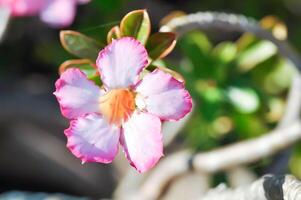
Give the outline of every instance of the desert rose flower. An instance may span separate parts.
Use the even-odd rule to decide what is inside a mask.
[[[6,7],[11,11],[11,15],[17,17],[23,16],[27,16],[40,15],[41,20],[53,27],[59,28],[64,27],[71,25],[74,20],[75,15],[76,11],[76,5],[81,4],[88,3],[90,0],[0,0],[0,7]]]
[[[170,75],[158,69],[144,76],[142,80],[139,78],[140,72],[148,65],[148,55],[146,50],[142,44],[133,38],[129,37],[125,37],[114,41],[99,53],[96,63],[103,83],[103,87],[99,87],[92,81],[87,79],[86,75],[78,69],[69,69],[63,73],[56,83],[56,90],[54,93],[58,100],[63,116],[71,120],[69,129],[64,130],[68,140],[67,146],[73,154],[84,162],[90,162],[111,163],[118,151],[119,143],[122,146],[127,158],[132,166],[136,168],[139,172],[145,172],[151,168],[156,164],[163,154],[163,147],[161,129],[161,120],[178,120],[185,116],[191,110],[192,102],[190,95],[185,89],[183,83],[177,80]]]

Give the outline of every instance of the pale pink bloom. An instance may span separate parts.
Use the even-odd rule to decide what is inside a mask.
[[[76,5],[81,4],[88,3],[90,0],[0,0],[0,7],[6,7],[10,9],[12,16],[27,16],[40,15],[41,20],[53,27],[65,27],[71,25],[74,20],[75,15],[76,11]]]
[[[158,69],[144,76],[142,80],[139,79],[140,72],[148,65],[148,55],[146,50],[143,45],[133,38],[125,37],[114,41],[99,53],[96,63],[103,83],[103,87],[99,87],[93,82],[87,79],[86,75],[78,69],[70,69],[64,72],[57,81],[55,94],[59,102],[62,114],[67,118],[71,120],[70,127],[64,131],[68,139],[67,146],[73,154],[84,162],[90,162],[111,163],[118,151],[119,143],[122,146],[128,160],[139,172],[144,172],[153,167],[163,154],[163,149],[161,129],[161,120],[178,120],[185,116],[191,110],[192,102],[190,95],[184,88],[183,83],[177,80],[170,75]]]

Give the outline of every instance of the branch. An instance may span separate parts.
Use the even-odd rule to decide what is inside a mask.
[[[212,173],[235,166],[251,163],[274,154],[290,146],[296,142],[301,139],[301,125],[300,121],[295,123],[288,127],[279,129],[255,139],[245,141],[220,149],[216,150],[206,153],[201,153],[196,155],[193,161],[193,165],[196,170]]]
[[[284,115],[281,119],[276,128],[279,128],[284,127],[289,125],[293,122],[299,119],[300,115],[301,105],[301,77],[299,73],[296,73],[293,78],[292,83],[287,99]],[[278,174],[285,170],[287,167],[289,160],[289,158],[292,152],[292,147],[290,147],[280,152],[273,157],[272,162],[268,168],[266,169],[268,173]]]
[[[171,179],[189,171],[192,167],[202,173],[207,174],[213,173],[222,170],[227,170],[234,166],[242,165],[257,161],[263,158],[274,154],[282,150],[287,148],[296,142],[301,139],[301,125],[299,120],[299,112],[301,108],[301,81],[300,74],[298,72],[295,77],[288,96],[286,111],[276,130],[258,138],[241,142],[222,148],[208,152],[196,154],[192,160],[192,151],[183,151],[172,155],[162,160],[152,172],[145,175],[139,179],[138,183],[130,182],[132,176],[129,174],[120,184],[115,194],[126,200],[125,196],[133,195],[142,199],[157,199],[167,184]],[[238,15],[219,13],[201,12],[180,17],[172,20],[160,29],[160,31],[174,31],[180,36],[186,32],[195,29],[219,28],[225,30],[244,32],[250,32],[260,38],[268,40],[274,43],[278,48],[280,54],[293,62],[297,69],[301,70],[301,61],[298,56],[286,41],[281,41],[276,38],[268,31],[261,28],[255,20]],[[132,192],[128,192],[127,188],[131,188]]]
[[[191,162],[194,169],[205,174],[209,174],[228,169],[232,167],[251,163],[274,154],[279,151],[287,148],[301,139],[301,122],[297,121],[291,125],[291,126],[275,130],[262,136],[261,137],[241,142],[219,149],[208,152],[196,154]],[[190,169],[188,162],[191,158],[191,151],[183,151],[168,157],[161,161],[142,185],[137,194],[145,199],[156,199],[160,195],[164,188],[171,179],[184,173]]]
[[[262,39],[268,40],[275,44],[278,48],[279,52],[282,56],[288,58],[301,72],[301,61],[298,55],[292,48],[285,40],[279,40],[273,36],[271,32],[264,29],[258,24],[256,20],[240,15],[222,13],[212,12],[197,12],[197,13],[179,17],[175,18],[169,22],[165,25],[161,27],[160,31],[165,32],[170,31],[175,32],[179,35],[183,35],[185,33],[194,29],[201,29],[216,28],[224,30],[233,31],[237,31],[242,33],[249,32]]]
[[[223,183],[216,188],[211,190],[202,198],[199,200],[284,200],[282,199],[289,200],[294,200],[301,199],[301,182],[294,177],[289,175],[283,176],[278,176],[266,175],[260,179],[251,184],[251,185],[239,187],[234,189],[227,188]]]
[[[300,73],[297,72],[293,78],[291,86],[287,99],[287,104],[286,106],[284,115],[281,120],[277,126],[278,127],[282,127],[286,126],[300,118],[301,102],[301,78]]]

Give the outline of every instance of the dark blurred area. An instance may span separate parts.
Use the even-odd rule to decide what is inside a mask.
[[[80,161],[71,154],[66,147],[66,139],[63,132],[68,125],[67,121],[61,116],[58,105],[52,92],[54,91],[54,83],[58,76],[58,67],[64,60],[74,58],[62,48],[59,41],[59,30],[49,28],[35,17],[13,18],[9,24],[4,37],[0,45],[0,141],[0,192],[15,190],[39,192],[62,193],[78,196],[85,196],[93,198],[100,198],[110,197],[116,186],[118,180],[111,165],[96,164],[86,163],[82,165]],[[299,0],[276,0],[272,1],[252,0],[231,0],[225,1],[215,0],[106,0],[92,0],[91,3],[78,7],[76,19],[72,26],[67,28],[78,31],[100,40],[105,40],[107,31],[114,25],[129,11],[142,8],[148,9],[152,22],[153,30],[158,30],[160,19],[174,10],[181,10],[187,13],[202,11],[217,11],[237,13],[252,17],[258,20],[268,15],[274,15],[284,21],[288,28],[288,39],[296,49],[301,50],[301,28],[300,24],[301,18],[301,4]],[[219,40],[229,39],[226,34],[217,36]]]

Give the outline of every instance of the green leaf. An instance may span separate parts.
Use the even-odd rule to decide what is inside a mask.
[[[240,71],[241,71],[245,72],[248,71],[260,63],[268,59],[277,53],[277,48],[272,42],[268,41],[261,41],[242,52],[240,54],[238,57],[238,63]]]
[[[199,80],[195,83],[195,90],[196,90],[198,94],[198,98],[196,99],[200,99],[200,103],[201,105],[199,111],[207,122],[211,122],[219,116],[222,109],[222,107],[224,99],[223,94],[221,88],[217,87],[213,81],[209,81]]]
[[[227,95],[230,101],[230,102],[238,112],[243,113],[252,113],[256,111],[259,107],[260,103],[259,98],[257,94],[254,90],[250,88],[236,87],[230,87],[227,91]]]
[[[59,73],[61,74],[68,69],[73,68],[77,68],[84,72],[89,79],[95,77],[95,76],[99,76],[95,64],[90,61],[91,60],[85,59],[77,59],[73,60],[68,60],[61,64],[59,68]]]
[[[192,63],[189,77],[194,77],[200,79],[211,79],[220,80],[220,74],[219,69],[217,65],[218,63],[216,58],[212,56],[211,52],[212,46],[205,34],[199,31],[194,31],[187,34],[179,40],[178,45],[181,49],[186,57],[189,63]]]
[[[250,33],[246,33],[242,35],[236,42],[237,49],[238,53],[242,52],[249,48],[255,44],[259,41],[261,41],[252,34]]]
[[[219,145],[219,141],[212,134],[213,130],[211,124],[211,123],[206,120],[203,119],[200,108],[196,106],[195,108],[194,108],[196,112],[193,112],[192,116],[187,123],[183,132],[183,136],[185,137],[185,141],[189,146],[191,148],[195,150],[209,150],[214,148],[218,146]]]
[[[286,102],[282,98],[272,97],[267,100],[267,102],[268,111],[265,116],[267,122],[272,123],[277,123],[282,117],[285,111]]]
[[[67,30],[65,31],[61,31],[60,34],[60,38],[62,46],[69,52],[77,57],[89,59],[93,61],[95,61],[97,57],[99,52],[104,46],[104,45],[89,37],[82,34],[78,32]]]
[[[300,168],[301,164],[301,147],[300,143],[298,144],[293,148],[293,152],[291,158],[290,156],[289,166],[290,170],[293,174],[299,178],[301,178],[301,166]]]
[[[186,40],[191,44],[195,44],[200,50],[201,51],[205,53],[210,53],[208,52],[212,49],[212,45],[207,36],[203,32],[199,31],[192,31],[185,36]]]
[[[159,59],[152,61],[151,65],[165,67],[167,67],[165,62],[163,60]]]
[[[257,115],[253,114],[243,114],[235,113],[232,117],[232,118],[234,121],[235,133],[241,138],[239,139],[244,139],[257,137],[265,133],[269,130],[264,120]]]
[[[146,10],[136,10],[127,14],[122,20],[120,25],[121,35],[124,36],[130,36],[135,38],[141,42],[143,44],[145,44],[149,36],[151,29],[150,19]]]
[[[174,33],[170,32],[159,32],[154,34],[152,34],[147,43],[146,48],[148,50],[149,56],[152,60],[154,60],[162,58],[166,56],[174,49],[176,42],[176,36]]]
[[[287,89],[291,84],[294,73],[296,73],[292,64],[289,60],[284,59],[280,59],[277,63],[275,63],[271,72],[265,75],[263,84],[264,89],[271,94],[279,94]]]
[[[237,50],[236,45],[231,42],[223,42],[219,44],[213,49],[213,55],[224,63],[228,63],[234,60],[236,56]]]
[[[120,30],[119,26],[115,26],[108,32],[107,37],[107,42],[108,44],[112,42],[113,39],[119,39],[121,36]]]

